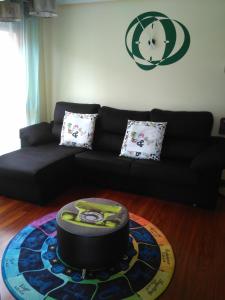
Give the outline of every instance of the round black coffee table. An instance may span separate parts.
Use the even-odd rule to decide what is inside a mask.
[[[59,257],[68,265],[77,268],[92,270],[110,267],[117,263],[127,252],[129,236],[129,218],[127,209],[122,205],[114,201],[100,198],[86,198],[88,199],[77,200],[66,205],[59,210],[56,220],[57,224],[58,251]]]

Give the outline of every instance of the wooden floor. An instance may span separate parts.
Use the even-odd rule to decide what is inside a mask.
[[[127,206],[129,211],[142,216],[147,219],[160,228],[167,237],[173,248],[176,260],[176,266],[174,276],[168,288],[159,299],[165,300],[225,300],[225,199],[220,198],[217,210],[213,211],[209,211],[190,207],[180,204],[168,202],[147,197],[105,189],[87,188],[89,189],[79,188],[69,191],[44,207],[41,207],[24,202],[10,199],[0,196],[0,260],[1,260],[4,249],[11,238],[21,229],[33,220],[42,216],[50,212],[58,210],[64,204],[73,200],[86,197],[101,197],[115,200]],[[1,300],[5,300],[14,299],[10,295],[0,277],[0,286]]]

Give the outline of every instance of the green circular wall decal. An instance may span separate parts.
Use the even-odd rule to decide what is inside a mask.
[[[128,27],[125,38],[126,48],[130,56],[141,69],[146,70],[151,70],[159,66],[163,66],[175,63],[183,57],[188,51],[190,44],[190,35],[187,29],[183,24],[176,20],[173,20],[161,13],[157,12],[146,12],[135,18]]]

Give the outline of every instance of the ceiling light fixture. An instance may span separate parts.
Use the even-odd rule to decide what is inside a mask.
[[[29,13],[30,15],[40,17],[48,18],[55,17],[57,16],[56,9],[56,1],[54,0],[33,0],[32,2],[33,5],[31,10]]]
[[[7,22],[18,21],[22,20],[23,16],[21,8],[21,6],[19,3],[11,2],[6,2],[8,1],[2,2],[1,0],[0,5],[0,22]]]
[[[8,0],[4,1],[0,0],[0,22],[8,22],[21,21],[25,15],[26,17],[30,16],[48,18],[56,17],[57,16],[56,9],[56,0],[25,0],[21,1],[15,0]]]

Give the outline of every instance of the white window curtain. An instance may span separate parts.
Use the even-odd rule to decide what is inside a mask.
[[[35,18],[31,17],[19,22],[0,22],[0,155],[20,148],[19,129],[28,125],[40,122],[39,77],[39,21]]]
[[[0,155],[14,150],[20,148],[19,133],[19,128],[26,126],[27,123],[26,118],[26,100],[27,96],[26,75],[26,67],[23,43],[24,39],[23,32],[23,25],[20,23],[6,23],[0,22]]]

